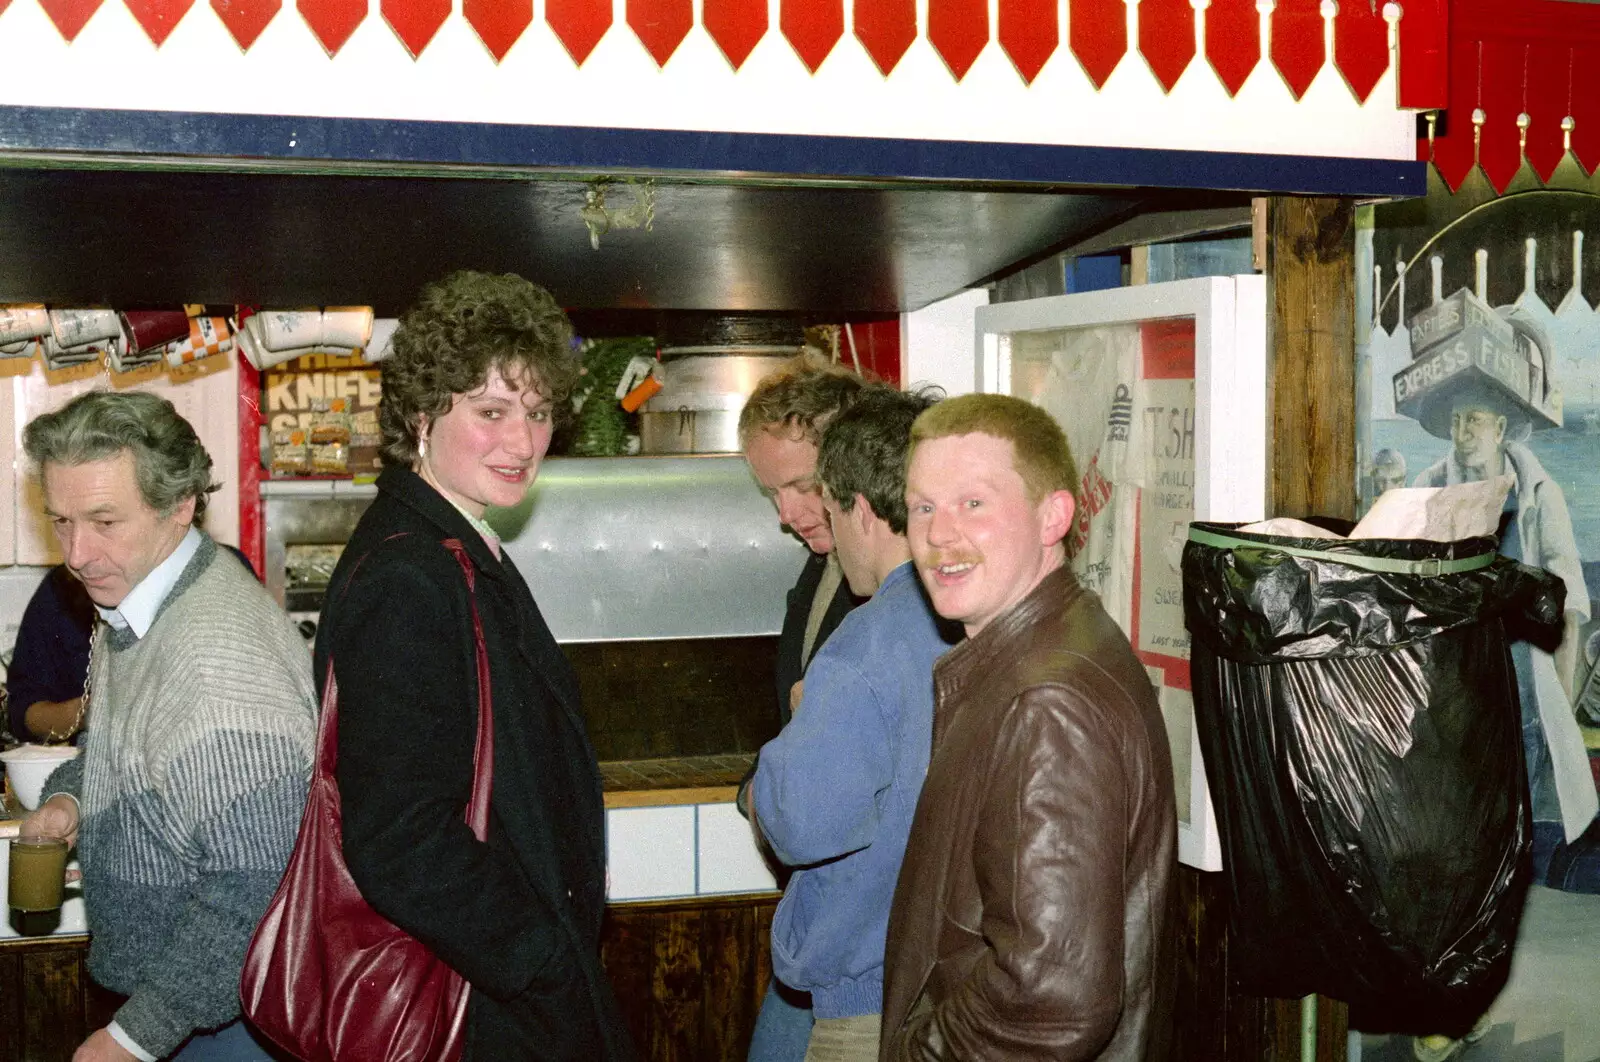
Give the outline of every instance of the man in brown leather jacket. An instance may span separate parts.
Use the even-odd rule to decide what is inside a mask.
[[[1018,398],[970,394],[938,404],[917,419],[908,470],[909,537],[915,563],[937,612],[964,625],[968,638],[937,663],[933,753],[900,875],[888,932],[882,1060],[1094,1059],[1161,1060],[1167,1055],[1174,984],[1168,897],[1176,853],[1172,765],[1156,697],[1126,638],[1066,566],[1062,541],[1073,521],[1075,473],[1063,434],[1048,414]]]

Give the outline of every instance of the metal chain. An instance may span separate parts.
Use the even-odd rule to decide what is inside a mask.
[[[85,718],[90,699],[95,653],[104,623],[97,614],[92,619],[91,635],[83,687],[80,704],[73,722],[63,734],[53,729],[46,734],[46,744],[64,743],[70,740],[82,724]]]

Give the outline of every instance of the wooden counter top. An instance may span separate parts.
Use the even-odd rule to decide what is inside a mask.
[[[745,753],[721,755],[604,762],[600,764],[607,808],[731,802],[736,798],[738,785],[754,763],[755,755]],[[19,808],[0,805],[0,841],[16,836],[24,812]]]
[[[751,753],[602,762],[600,766],[605,792],[605,807],[612,808],[731,802],[736,798],[738,784],[750,770],[755,758]]]

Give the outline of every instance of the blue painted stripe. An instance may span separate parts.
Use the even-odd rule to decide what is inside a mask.
[[[1409,196],[1425,192],[1425,165],[1418,162],[1201,151],[750,133],[705,132],[447,122],[0,106],[0,151],[255,159],[292,163],[344,162],[542,168],[584,171],[646,170],[665,174],[774,175],[879,180],[1209,189],[1356,196]]]

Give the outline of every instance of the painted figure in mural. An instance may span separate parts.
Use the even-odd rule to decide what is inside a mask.
[[[1501,553],[1559,576],[1567,588],[1565,630],[1561,644],[1552,656],[1522,641],[1513,646],[1523,709],[1524,742],[1535,823],[1548,824],[1536,839],[1536,866],[1564,835],[1569,842],[1581,834],[1595,815],[1594,789],[1571,707],[1577,669],[1580,627],[1590,613],[1589,597],[1565,496],[1526,443],[1534,420],[1526,403],[1515,394],[1465,377],[1418,416],[1424,428],[1434,435],[1448,435],[1453,445],[1448,453],[1416,477],[1413,486],[1436,487],[1508,475],[1513,478],[1501,535]],[[1449,420],[1442,417],[1448,400]],[[1564,822],[1564,832],[1552,827]]]
[[[1376,452],[1372,459],[1370,471],[1370,497],[1375,498],[1388,490],[1406,486],[1407,466],[1403,454],[1392,448],[1383,448]]]

